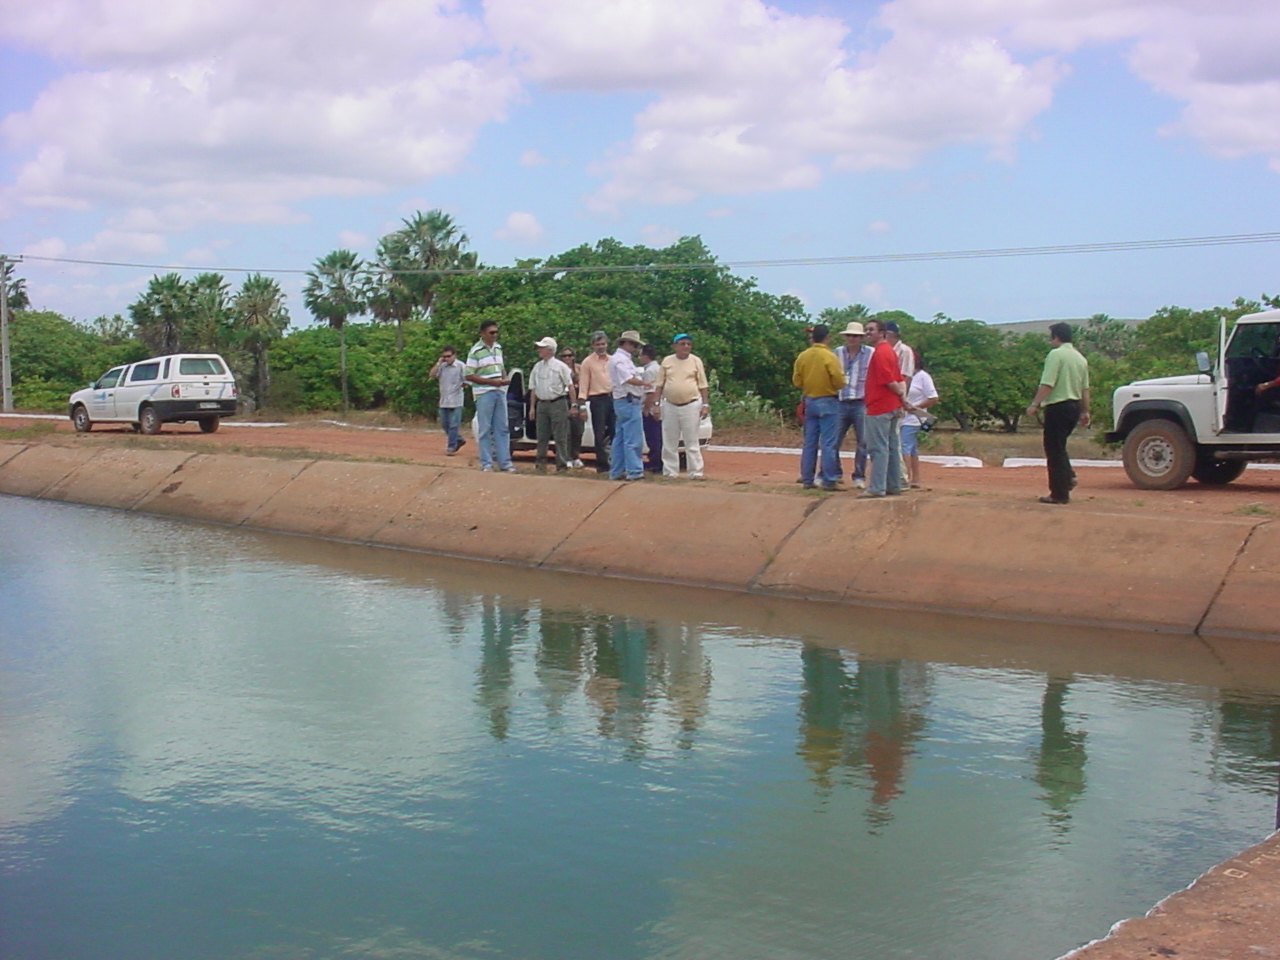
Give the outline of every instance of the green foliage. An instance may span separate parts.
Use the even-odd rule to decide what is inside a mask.
[[[110,367],[146,357],[146,347],[136,340],[108,341],[93,328],[79,325],[54,312],[44,311],[16,311],[11,320],[10,337],[15,407],[63,412],[69,394],[95,380]]]

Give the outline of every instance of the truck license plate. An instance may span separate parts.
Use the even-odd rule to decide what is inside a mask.
[[[203,402],[199,404],[199,409],[218,409],[219,404],[215,402]]]

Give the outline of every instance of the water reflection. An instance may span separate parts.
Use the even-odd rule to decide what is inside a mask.
[[[1086,786],[1085,769],[1087,758],[1085,747],[1086,732],[1069,730],[1065,705],[1072,678],[1050,677],[1046,683],[1041,706],[1041,738],[1036,760],[1035,780],[1043,790],[1042,798],[1048,808],[1048,819],[1058,832],[1065,832],[1069,828],[1071,807],[1083,796]]]
[[[5,912],[0,951],[6,958],[49,956],[234,958],[356,955],[618,958],[1004,958],[1058,955],[1155,901],[1269,829],[1280,739],[1280,647],[1241,652],[1252,685],[1226,683],[1233,652],[1168,641],[1157,658],[1117,638],[1040,644],[945,634],[802,604],[734,605],[735,620],[692,593],[632,585],[610,597],[599,584],[549,578],[545,597],[509,588],[525,574],[461,576],[458,564],[308,544],[223,530],[0,499],[0,902]],[[1083,669],[1090,661],[1121,665],[1112,673]]]
[[[860,776],[869,782],[869,806],[867,816],[873,827],[882,825],[892,818],[890,803],[903,793],[907,764],[916,744],[927,730],[928,674],[924,664],[895,661],[854,660],[854,673],[850,675],[845,655],[839,650],[808,645],[801,650],[803,677],[800,749],[820,793],[828,793],[839,780]]]

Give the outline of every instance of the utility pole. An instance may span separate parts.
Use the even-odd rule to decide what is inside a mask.
[[[5,413],[13,413],[13,401],[9,331],[9,304],[10,280],[8,274],[9,264],[21,262],[21,257],[14,258],[0,253],[0,386],[2,386],[2,408]]]

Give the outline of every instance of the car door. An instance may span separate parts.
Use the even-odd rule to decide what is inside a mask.
[[[137,423],[140,403],[151,395],[159,382],[161,363],[158,359],[138,363],[127,369],[121,383],[116,389],[116,418]]]
[[[95,421],[101,421],[112,420],[116,418],[116,389],[126,368],[118,367],[109,371],[101,377],[94,386],[90,399],[90,418]]]

